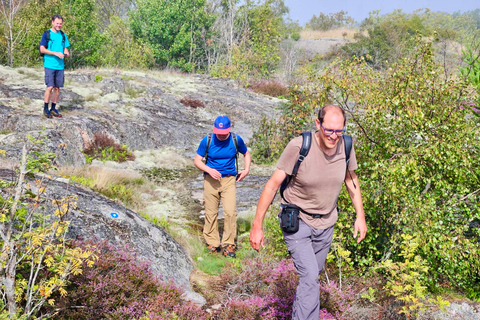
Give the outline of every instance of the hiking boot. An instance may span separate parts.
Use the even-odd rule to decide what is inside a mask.
[[[208,245],[207,249],[209,253],[219,253],[221,251],[221,247],[220,246],[216,247],[211,245]]]
[[[52,116],[49,110],[48,109],[44,109],[43,114],[44,117],[48,118],[52,118]]]
[[[62,117],[62,115],[54,108],[50,110],[51,115],[55,117]]]
[[[235,252],[236,250],[234,246],[233,245],[229,245],[223,248],[223,254],[225,257],[229,257],[234,258],[236,257],[236,253]]]

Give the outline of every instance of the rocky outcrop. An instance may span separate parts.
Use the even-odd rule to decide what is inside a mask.
[[[190,299],[201,303],[203,299],[191,291],[189,279],[193,266],[184,249],[163,229],[151,223],[134,212],[121,205],[83,187],[70,184],[67,179],[60,179],[54,180],[43,177],[47,187],[43,197],[46,212],[55,212],[50,200],[59,200],[68,196],[77,196],[77,209],[71,210],[69,217],[70,225],[67,237],[76,240],[92,240],[96,242],[107,240],[111,244],[119,248],[127,247],[134,249],[139,256],[152,262],[151,266],[154,273],[159,276],[165,281],[173,280],[176,284],[186,290]],[[15,174],[12,170],[0,169],[0,180],[11,181]],[[33,182],[28,186],[33,194],[37,194],[38,190]]]
[[[74,71],[66,72],[67,86],[61,90],[59,106],[64,118],[45,119],[41,117],[43,101],[43,90],[31,87],[42,87],[39,80],[21,81],[27,76],[32,77],[32,69],[25,71],[0,67],[0,109],[0,138],[0,148],[7,151],[9,157],[17,157],[26,135],[43,136],[46,143],[45,151],[57,153],[57,161],[59,165],[85,165],[85,158],[82,152],[97,132],[104,132],[131,150],[147,150],[174,147],[189,155],[193,155],[200,140],[211,128],[215,117],[222,114],[228,115],[232,120],[235,131],[248,141],[261,115],[275,116],[281,100],[259,95],[241,87],[233,80],[217,79],[202,75],[182,75],[167,73],[155,73],[125,72],[121,74],[109,71],[85,71],[81,73]],[[197,108],[186,106],[179,101],[184,98],[202,101],[204,107]],[[63,143],[67,146],[60,152],[56,146]],[[7,78],[2,78],[2,71],[9,74]],[[36,70],[38,78],[42,71]]]

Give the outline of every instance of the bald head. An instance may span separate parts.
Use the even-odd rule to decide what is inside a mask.
[[[340,107],[336,105],[325,105],[320,109],[318,114],[318,118],[321,124],[323,124],[325,117],[327,114],[331,115],[335,114],[336,115],[340,115],[343,117],[344,121],[344,127],[346,123],[346,119],[344,110]]]

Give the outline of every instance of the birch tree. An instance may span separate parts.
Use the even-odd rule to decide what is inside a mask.
[[[29,0],[0,0],[0,14],[1,20],[4,26],[3,31],[3,36],[5,40],[7,48],[7,58],[9,66],[13,67],[14,57],[15,48],[23,38],[25,36],[27,27],[27,22],[20,18],[19,17],[19,13],[22,8]]]

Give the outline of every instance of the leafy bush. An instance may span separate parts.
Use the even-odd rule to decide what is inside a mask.
[[[259,130],[254,133],[252,139],[252,155],[255,162],[260,163],[271,163],[278,160],[288,142],[293,138],[299,135],[303,131],[307,131],[312,129],[313,112],[318,105],[318,101],[311,98],[308,90],[303,90],[296,87],[291,89],[288,96],[289,102],[282,105],[282,115],[277,119],[270,119],[263,115],[258,126]]]
[[[111,67],[116,67],[124,69],[140,68],[143,69],[152,67],[155,63],[152,51],[148,45],[139,41],[135,41],[125,21],[119,17],[113,16],[110,21],[110,23],[104,33],[104,35],[106,42],[100,49],[100,62],[102,66]]]
[[[477,228],[469,237],[470,223],[480,217],[479,197],[477,193],[480,176],[480,167],[476,160],[479,156],[479,121],[466,106],[476,99],[475,93],[468,89],[465,83],[457,78],[444,78],[445,73],[441,65],[435,63],[430,43],[420,43],[412,55],[392,65],[384,72],[375,72],[362,60],[335,63],[329,67],[323,75],[317,78],[323,101],[335,101],[347,109],[353,120],[352,132],[357,138],[355,145],[362,182],[362,190],[369,229],[369,235],[361,244],[347,243],[346,249],[355,253],[352,260],[357,264],[368,266],[388,257],[394,261],[401,259],[399,252],[400,236],[405,234],[420,238],[419,255],[428,265],[430,271],[423,283],[431,290],[439,290],[442,286],[473,293],[478,291],[480,286],[480,256],[477,249],[480,232]],[[338,217],[344,227],[351,232],[354,216],[347,193],[342,193],[338,204],[349,213]]]
[[[280,210],[279,206],[272,205],[269,209],[264,221],[265,243],[265,249],[268,254],[273,257],[280,258],[288,258],[289,254],[284,240],[282,231],[280,227],[277,215]]]
[[[98,159],[104,161],[109,161],[123,162],[128,160],[132,161],[135,160],[135,156],[131,152],[127,150],[127,146],[118,144],[111,138],[107,135],[100,132],[94,134],[93,140],[87,147],[83,152],[87,157],[87,162],[90,164],[93,159]]]
[[[368,32],[368,36],[363,35],[363,33],[357,33],[358,42],[346,44],[342,49],[348,55],[358,57],[364,57],[367,62],[376,68],[385,67],[390,62],[395,62],[407,55],[416,45],[415,36],[418,34],[425,36],[429,36],[433,34],[423,23],[419,13],[407,14],[397,10],[381,18],[377,12],[371,14],[369,18],[364,21],[362,27]]]
[[[352,17],[348,16],[348,12],[341,10],[341,11],[327,15],[321,12],[320,12],[319,16],[313,15],[309,22],[307,22],[306,27],[315,30],[320,30],[325,31],[337,28],[344,26],[351,26],[356,22]]]
[[[202,67],[203,61],[202,61],[205,48],[202,42],[206,40],[209,36],[211,27],[214,21],[214,16],[205,9],[206,0],[184,1],[146,0],[140,0],[136,2],[136,10],[130,13],[130,26],[134,37],[138,42],[148,44],[152,51],[156,65],[160,67],[169,66],[178,67],[187,72],[191,72],[196,67]]]
[[[29,319],[34,318],[40,313],[39,309],[45,304],[54,305],[56,301],[55,293],[64,297],[67,293],[66,288],[68,281],[72,275],[80,273],[94,262],[95,257],[89,246],[78,248],[70,246],[65,236],[69,225],[68,217],[71,210],[76,208],[76,198],[70,196],[45,202],[45,192],[48,186],[45,180],[40,177],[29,183],[25,180],[27,172],[27,163],[28,147],[24,145],[22,153],[22,157],[15,182],[9,183],[0,182],[2,189],[0,196],[0,228],[2,232],[0,243],[2,254],[0,258],[0,279],[2,283],[0,290],[0,318]],[[53,314],[41,314],[47,318],[53,316]],[[9,192],[14,192],[14,196],[10,196],[7,188],[11,188]],[[5,193],[8,197],[4,198]]]
[[[288,89],[285,85],[278,81],[268,80],[263,80],[249,83],[249,88],[255,92],[275,97],[282,96],[284,96],[288,94]]]
[[[341,244],[341,248],[352,253],[349,257],[356,270],[365,270],[388,258],[395,262],[403,260],[399,254],[400,235],[407,234],[419,239],[419,255],[427,264],[429,273],[422,282],[431,292],[448,288],[465,292],[473,298],[480,289],[480,256],[477,249],[480,237],[480,230],[472,225],[480,219],[479,193],[480,165],[476,160],[480,155],[480,118],[472,115],[471,102],[478,100],[478,94],[457,77],[447,78],[443,66],[435,63],[432,44],[417,38],[418,46],[407,56],[384,70],[374,70],[363,58],[334,62],[321,73],[313,71],[307,88],[296,92],[297,101],[285,106],[284,114],[277,123],[266,121],[254,135],[255,156],[261,161],[276,160],[289,139],[314,119],[316,106],[334,102],[348,111],[350,132],[356,139],[355,146],[361,182],[362,193],[369,231],[366,239],[359,244],[347,239]],[[343,209],[336,233],[352,234],[355,216],[348,194],[344,190],[339,197],[339,207]]]
[[[97,245],[98,259],[95,265],[81,274],[75,275],[69,287],[70,294],[59,299],[56,307],[60,309],[57,319],[97,319],[101,318],[126,319],[140,318],[148,315],[148,319],[205,319],[205,313],[191,302],[186,302],[181,299],[182,291],[171,283],[164,283],[152,273],[149,262],[140,260],[130,248],[116,248],[104,242]]]

